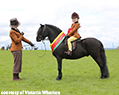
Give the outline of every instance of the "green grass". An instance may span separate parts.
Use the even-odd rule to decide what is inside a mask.
[[[20,75],[20,77],[24,78],[24,80],[18,81],[12,81],[12,77],[13,57],[10,51],[0,51],[0,92],[3,91],[19,91],[19,92],[24,90],[25,91],[47,91],[45,90],[52,91],[60,91],[60,95],[119,95],[119,51],[117,50],[106,50],[107,62],[108,67],[110,75],[110,77],[104,80],[100,79],[100,70],[98,66],[93,59],[89,56],[90,57],[86,57],[76,60],[63,60],[63,67],[62,72],[63,70],[63,76],[62,80],[58,81],[55,80],[57,76],[58,71],[57,70],[57,64],[56,60],[52,55],[50,51],[47,51],[45,56],[42,58],[38,58],[35,53],[35,51],[23,51],[23,60],[22,71]],[[45,52],[43,51],[38,51],[38,54],[41,55]]]

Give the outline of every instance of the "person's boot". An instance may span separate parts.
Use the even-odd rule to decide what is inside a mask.
[[[67,54],[71,56],[72,55],[72,51],[69,50],[65,52]]]
[[[13,73],[13,79],[11,80],[15,81],[19,81],[18,76],[17,78],[17,74]]]
[[[20,79],[19,74],[18,72],[17,77],[17,79]]]
[[[13,72],[13,81],[15,78],[15,74]]]
[[[20,79],[19,74],[18,72],[17,77],[18,79],[23,80],[23,78],[21,78]]]

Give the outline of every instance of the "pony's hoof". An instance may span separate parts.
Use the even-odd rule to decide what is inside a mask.
[[[105,79],[109,77],[110,76],[101,76],[101,79]]]
[[[57,77],[56,80],[61,80],[61,78],[59,77]]]
[[[103,77],[102,75],[101,79],[105,79],[104,75]]]

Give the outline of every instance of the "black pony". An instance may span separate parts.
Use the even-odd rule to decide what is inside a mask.
[[[85,56],[89,56],[90,55],[96,62],[100,68],[101,72],[101,78],[103,79],[109,77],[109,74],[108,69],[106,64],[106,60],[105,51],[101,42],[98,40],[94,38],[86,38],[82,40],[78,42],[77,41],[77,46],[75,50],[72,52],[72,56],[70,56],[64,53],[66,49],[65,40],[67,39],[64,39],[53,53],[53,54],[56,58],[58,63],[58,78],[57,76],[56,80],[61,80],[62,76],[62,59],[77,59]],[[58,28],[56,26],[45,24],[46,25],[41,25],[41,26],[38,30],[36,39],[38,42],[45,39],[47,36],[51,44],[54,40],[62,31]]]

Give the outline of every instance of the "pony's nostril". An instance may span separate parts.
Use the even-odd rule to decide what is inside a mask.
[[[38,37],[37,36],[36,41],[41,41],[41,39],[42,38]]]

